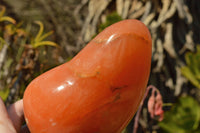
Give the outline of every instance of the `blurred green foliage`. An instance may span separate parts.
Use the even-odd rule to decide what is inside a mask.
[[[2,89],[4,90],[0,90],[0,96],[3,100],[4,102],[6,100],[8,96],[10,91],[8,90],[10,89]]]
[[[99,27],[98,33],[99,32],[100,32],[106,28],[107,27],[117,22],[122,20],[121,16],[118,15],[117,12],[114,12],[106,16],[106,20],[104,24],[103,22]]]
[[[54,32],[52,31],[45,33],[44,30],[44,26],[42,22],[38,21],[34,22],[39,26],[37,33],[31,31],[32,28],[31,23],[24,27],[24,23],[21,22],[17,23],[15,19],[11,17],[6,15],[6,8],[0,5],[0,59],[1,57],[0,66],[0,96],[5,102],[7,98],[11,93],[11,88],[15,88],[16,94],[14,95],[20,95],[22,96],[26,86],[35,76],[41,74],[35,70],[41,70],[44,65],[45,60],[47,62],[46,54],[48,49],[40,46],[54,46],[59,47],[55,42],[49,41],[46,39]],[[16,96],[19,98],[21,96]]]
[[[185,58],[186,62],[187,65],[182,67],[181,69],[181,73],[196,87],[200,89],[200,45],[197,45],[197,49],[196,53],[189,52],[185,54]]]
[[[161,132],[172,133],[199,133],[200,131],[200,123],[199,125],[200,119],[200,107],[197,101],[191,97],[187,96],[188,97],[180,97],[177,103],[175,103],[172,107],[170,111],[166,112],[165,112],[163,121],[159,123],[160,126],[163,131]]]

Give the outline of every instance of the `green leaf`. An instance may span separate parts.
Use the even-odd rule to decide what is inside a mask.
[[[196,101],[191,97],[181,97],[176,104],[173,105],[170,111],[164,113],[164,120],[161,122],[159,124],[162,130],[168,133],[175,133],[173,132],[180,133],[196,133],[200,131],[200,125],[199,127],[200,117],[200,107],[197,101]]]
[[[52,34],[53,34],[53,31],[51,31],[41,36],[38,41],[42,41],[46,38]]]
[[[57,46],[59,45],[55,43],[50,41],[44,41],[36,43],[32,46],[35,48],[37,48],[37,47],[46,45],[51,46]]]
[[[7,21],[13,24],[17,23],[16,22],[14,19],[8,16],[4,16],[0,18],[0,22],[5,21]]]
[[[42,41],[54,32],[52,31],[51,31],[47,33],[43,34],[44,27],[42,23],[43,22],[37,21],[36,22],[40,27],[39,31],[36,36],[31,42],[31,46],[32,44],[33,48],[37,48],[37,47],[46,45],[51,46],[57,46],[58,48],[58,44],[55,43],[51,41]]]
[[[185,66],[181,68],[181,72],[192,84],[196,87],[200,89],[200,84],[196,77],[195,76],[192,72],[190,68],[186,66]]]
[[[0,6],[1,9],[0,14],[0,22],[5,21],[11,22],[11,23],[15,24],[16,22],[14,19],[8,16],[4,16],[6,9],[4,6]]]
[[[197,49],[196,53],[188,52],[185,54],[185,58],[186,62],[187,65],[182,67],[181,70],[182,74],[196,87],[200,89],[200,45],[197,45],[196,49]]]
[[[42,35],[44,28],[43,24],[41,23],[43,22],[37,21],[34,22],[40,26],[40,27],[39,31],[35,38],[35,42],[39,42],[40,38]]]

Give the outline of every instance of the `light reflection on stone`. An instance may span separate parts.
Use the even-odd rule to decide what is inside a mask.
[[[73,85],[73,81],[67,80],[69,81],[65,81],[67,82],[57,87],[56,91],[60,91],[64,89],[66,86],[70,86]]]
[[[114,34],[110,36],[106,42],[106,44],[110,43],[113,39],[113,37],[116,35]]]

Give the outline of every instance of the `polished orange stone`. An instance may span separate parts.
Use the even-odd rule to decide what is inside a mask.
[[[27,88],[24,95],[24,111],[26,121],[31,133],[119,133],[123,130],[134,115],[139,105],[145,91],[150,72],[151,60],[151,50],[152,46],[150,33],[146,26],[141,21],[131,19],[129,20],[124,20],[114,24],[107,28],[98,35],[82,50],[70,61],[51,70],[39,76],[30,83]]]

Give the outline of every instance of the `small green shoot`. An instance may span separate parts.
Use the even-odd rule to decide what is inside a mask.
[[[13,24],[17,23],[16,22],[14,19],[8,16],[4,16],[6,9],[4,6],[0,6],[1,11],[0,12],[0,22],[7,21]]]
[[[36,36],[31,43],[31,46],[32,44],[33,48],[37,48],[37,47],[46,45],[51,46],[57,46],[59,45],[54,42],[50,41],[44,41],[44,39],[45,39],[53,33],[53,31],[51,31],[47,33],[44,34],[43,32],[44,30],[44,24],[43,26],[42,22],[38,21],[34,22],[39,25],[40,28]]]

